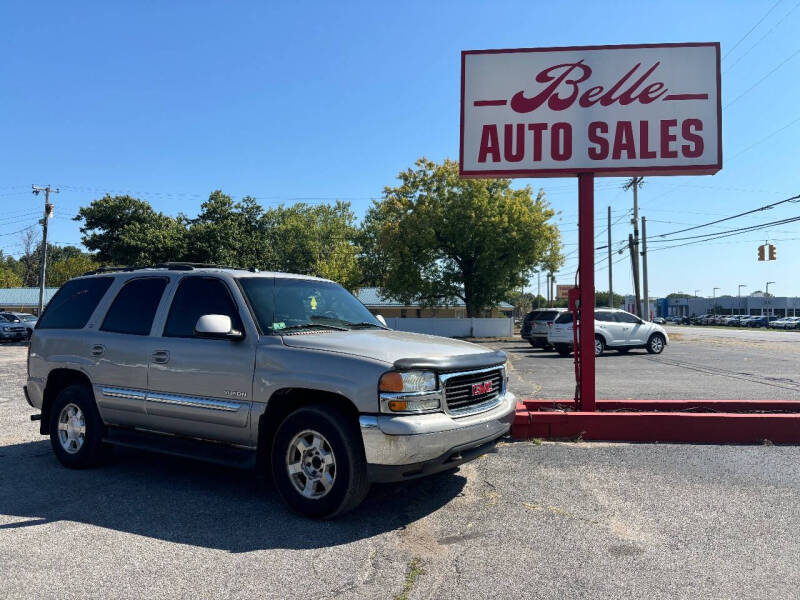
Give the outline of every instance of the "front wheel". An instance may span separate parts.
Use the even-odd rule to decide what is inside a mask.
[[[355,422],[333,407],[313,405],[301,408],[290,414],[280,425],[274,438],[271,456],[272,475],[278,492],[284,502],[296,512],[312,518],[333,518],[354,509],[365,497],[369,489],[363,443]]]
[[[569,345],[563,344],[555,344],[555,349],[558,353],[559,355],[564,356],[568,356],[571,352],[571,348]]]
[[[596,358],[602,355],[605,348],[605,344],[602,338],[598,336],[595,336],[594,349],[594,354]]]
[[[660,354],[663,350],[666,343],[664,337],[660,334],[655,333],[648,340],[646,348],[648,353],[653,354]]]

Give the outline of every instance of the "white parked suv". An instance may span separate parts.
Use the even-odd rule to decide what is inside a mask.
[[[668,335],[663,327],[657,324],[645,321],[623,310],[606,308],[595,310],[595,356],[600,356],[606,348],[624,353],[633,348],[645,348],[650,354],[660,354],[669,341]],[[562,355],[567,356],[573,349],[573,315],[568,311],[557,318],[548,334],[548,342]]]

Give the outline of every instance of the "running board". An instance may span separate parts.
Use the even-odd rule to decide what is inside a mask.
[[[236,446],[167,434],[115,427],[108,427],[106,436],[101,440],[108,444],[175,456],[241,469],[254,469],[256,465],[256,449]]]

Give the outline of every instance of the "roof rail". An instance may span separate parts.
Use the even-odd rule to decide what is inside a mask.
[[[175,261],[169,261],[147,266],[103,266],[91,271],[84,272],[82,276],[92,275],[104,273],[119,272],[130,272],[143,269],[164,269],[182,271],[189,271],[201,268],[210,268],[236,270],[246,270],[256,273],[260,270],[254,267],[244,268],[222,265],[207,263],[179,262]]]

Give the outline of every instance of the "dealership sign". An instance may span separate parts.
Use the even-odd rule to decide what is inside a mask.
[[[720,73],[720,48],[718,43],[664,44],[462,51],[460,170],[465,177],[536,177],[591,173],[600,176],[692,174],[713,174],[722,168]]]

